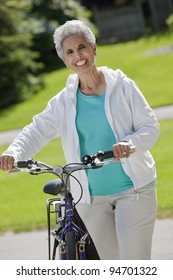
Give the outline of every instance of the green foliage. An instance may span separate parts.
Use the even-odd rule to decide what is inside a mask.
[[[170,16],[166,19],[166,23],[171,33],[172,31],[173,33],[173,14],[169,15]]]
[[[82,3],[88,7],[91,8],[94,6],[96,6],[100,8],[111,7],[115,7],[113,8],[117,7],[127,5],[134,3],[144,1],[142,0],[106,0],[108,1],[102,0],[83,0]]]
[[[22,1],[16,0],[12,1],[8,0],[5,1],[1,0],[0,3],[0,68],[0,96],[1,100],[0,104],[0,108],[4,108],[4,107],[20,101],[26,98],[27,96],[32,94],[38,85],[36,77],[34,75],[37,71],[40,65],[36,64],[34,60],[37,58],[38,54],[30,50],[32,43],[32,37],[30,33],[26,28],[27,24],[26,12],[28,11],[29,7],[29,1]]]

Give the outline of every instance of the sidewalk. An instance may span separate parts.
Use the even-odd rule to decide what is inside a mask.
[[[38,231],[22,233],[14,234],[10,233],[0,236],[0,260],[47,260],[48,258],[47,233],[46,229],[43,231]],[[156,221],[155,229],[153,237],[152,258],[154,260],[173,260],[173,219],[163,219]]]
[[[166,106],[155,108],[153,109],[155,113],[158,120],[172,119],[173,117],[173,105],[168,105],[170,106]],[[16,130],[0,132],[0,145],[7,145],[11,144],[14,138],[18,135],[21,130],[22,129],[16,129]]]

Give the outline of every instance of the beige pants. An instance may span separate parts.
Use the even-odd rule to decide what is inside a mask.
[[[81,204],[77,205],[77,209],[87,228],[93,239],[101,259],[106,260],[124,259],[128,260],[133,259],[139,260],[151,258],[151,252],[152,238],[157,212],[157,207],[156,188],[153,186],[147,186],[140,189],[136,193],[133,188],[127,191],[117,195],[99,197],[92,197],[92,202],[90,205],[86,204]]]

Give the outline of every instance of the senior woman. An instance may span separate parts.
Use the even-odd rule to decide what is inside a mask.
[[[159,135],[159,125],[153,112],[142,94],[134,82],[125,75],[122,71],[96,66],[96,41],[94,35],[87,25],[78,20],[72,20],[57,28],[54,34],[54,40],[56,51],[67,67],[76,73],[69,75],[65,88],[50,100],[45,110],[34,117],[30,125],[26,126],[0,158],[0,168],[4,170],[12,169],[13,160],[22,160],[30,158],[52,139],[56,137],[61,137],[65,157],[67,162],[80,162],[83,155],[92,154],[99,150],[108,150],[112,148],[116,159],[120,160],[118,164],[108,165],[100,169],[95,170],[79,171],[76,175],[83,187],[83,196],[77,207],[78,212],[85,223],[94,241],[101,259],[151,259],[151,251],[152,237],[157,210],[156,187],[156,171],[154,159],[149,151],[156,141]],[[72,184],[72,192],[76,202],[79,197],[79,189],[75,180]],[[135,154],[129,157],[130,145],[137,147]]]

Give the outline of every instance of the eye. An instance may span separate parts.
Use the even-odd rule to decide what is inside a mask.
[[[66,53],[68,54],[66,55],[69,55],[73,53],[73,50],[72,49],[68,49]]]
[[[81,44],[80,46],[79,44],[79,49],[81,49],[85,48],[85,45]]]

